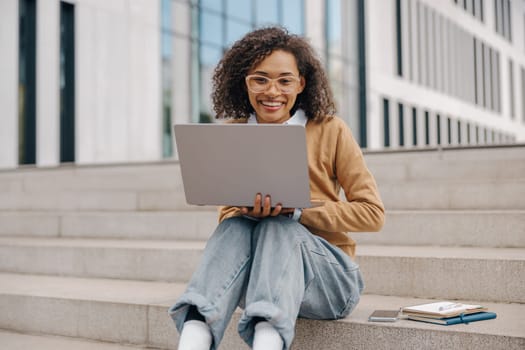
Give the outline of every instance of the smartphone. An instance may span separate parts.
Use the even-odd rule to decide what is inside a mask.
[[[396,322],[398,318],[399,310],[375,310],[369,317],[368,321],[373,322]]]

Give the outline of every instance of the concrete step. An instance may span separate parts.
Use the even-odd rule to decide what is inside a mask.
[[[168,239],[191,240],[207,240],[217,225],[218,221],[218,213],[216,209],[208,211],[173,211],[151,212],[127,211],[121,212],[111,211],[58,212],[50,211],[0,212],[0,236],[35,237],[91,238],[128,239]]]
[[[448,210],[452,209],[469,210],[525,210],[525,181],[512,180],[479,182],[471,182],[467,178],[464,182],[426,182],[418,181],[395,183],[379,183],[379,192],[387,209],[404,210]]]
[[[25,167],[14,170],[0,171],[0,192],[41,192],[72,191],[108,190],[112,191],[159,190],[167,189],[177,191],[182,191],[182,184],[179,163],[172,161],[163,161],[163,162],[115,164],[83,166],[67,165],[50,168]]]
[[[374,294],[423,297],[424,298],[474,299],[501,302],[525,302],[525,248],[471,248],[449,247],[379,246],[363,245],[357,247],[357,260],[366,279],[366,292]]]
[[[0,212],[0,236],[27,237],[96,238],[121,239],[165,239],[188,240],[206,240],[212,233],[218,223],[217,210],[212,211],[112,212],[99,211],[95,212]],[[380,233],[352,233],[352,237],[360,244],[414,245],[493,247],[525,247],[525,236],[522,231],[525,226],[525,210],[520,210],[387,210],[386,215],[386,224]]]
[[[0,274],[0,306],[3,311],[0,315],[0,328],[18,332],[32,332],[82,338],[99,341],[134,344],[175,350],[178,337],[174,326],[166,311],[185,288],[183,284],[52,277],[24,275]],[[420,349],[424,346],[435,349],[523,349],[525,345],[525,304],[482,303],[498,315],[497,319],[447,327],[404,320],[389,324],[371,323],[367,322],[368,315],[375,309],[398,309],[403,306],[420,304],[432,300],[371,295],[364,295],[354,312],[345,319],[337,321],[318,321],[302,319],[298,320],[293,349],[309,350],[328,349],[340,350],[352,348],[367,349],[393,349],[392,344],[403,344],[402,349]],[[239,338],[235,330],[239,315],[239,310],[234,316],[220,349],[225,350],[248,349]],[[471,299],[463,302],[478,303]]]
[[[457,160],[413,159],[401,159],[394,157],[391,159],[384,157],[377,159],[368,157],[367,160],[367,165],[378,182],[379,183],[388,183],[392,182],[397,183],[407,181],[472,181],[476,182],[490,180],[494,181],[509,180],[525,180],[525,159],[515,160],[477,160],[473,161]],[[523,151],[525,154],[525,147]]]
[[[395,162],[429,161],[461,161],[465,162],[476,161],[483,161],[487,162],[503,160],[521,161],[525,159],[525,144],[515,144],[517,145],[496,146],[452,147],[440,147],[404,150],[400,149],[390,149],[373,151],[369,150],[364,150],[365,157],[370,161],[386,162],[391,161]]]
[[[514,180],[525,180],[525,146],[517,147],[452,150],[417,151],[403,152],[366,152],[365,157],[368,165],[379,183],[412,181],[467,182]],[[28,167],[15,170],[0,171],[0,192],[22,192],[95,191],[105,190],[116,191],[159,191],[168,190],[183,193],[179,162],[171,161],[131,164],[115,164],[84,166],[62,166],[54,168],[42,168]]]
[[[387,210],[385,225],[379,233],[351,233],[352,237],[358,242],[358,246],[362,244],[408,245],[459,246],[482,247],[525,248],[525,210],[519,210]]]
[[[471,299],[492,301],[525,303],[525,248],[482,248],[391,246],[362,245],[357,248],[357,260],[366,278],[366,293],[388,295],[436,298]],[[157,281],[187,282],[200,260],[205,243],[200,241],[116,240],[86,239],[18,238],[2,237],[0,241],[0,272],[18,273]]]
[[[473,209],[487,210],[496,209],[525,210],[525,180],[521,181],[514,180],[496,181],[491,180],[484,182],[423,182],[379,183],[379,191],[387,209]],[[207,207],[191,206],[186,203],[183,191],[172,191],[168,190],[158,191],[97,191],[41,192],[32,193],[24,192],[0,192],[0,211],[26,211],[30,210],[67,211],[95,211],[99,210],[122,211],[135,211],[195,210],[212,211],[215,207]]]
[[[92,341],[87,339],[81,339],[69,337],[46,335],[23,334],[19,333],[3,331],[0,330],[0,344],[2,344],[2,348],[8,350],[32,350],[36,349],[41,350],[121,350],[130,350],[145,349],[142,347],[121,345],[112,343]]]
[[[0,211],[117,211],[149,211],[153,210],[210,211],[215,210],[215,207],[197,206],[191,206],[186,203],[183,191],[150,191],[146,190],[141,192],[131,191],[113,191],[91,190],[93,191],[37,192],[32,193],[26,192],[0,192]]]

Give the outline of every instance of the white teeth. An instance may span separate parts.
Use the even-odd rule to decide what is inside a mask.
[[[265,102],[260,102],[264,105],[270,107],[277,107],[281,105],[283,103],[279,102],[275,102],[263,101]]]

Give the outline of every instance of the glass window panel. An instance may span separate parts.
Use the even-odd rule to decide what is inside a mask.
[[[201,41],[204,42],[214,44],[221,46],[223,42],[222,37],[223,20],[221,16],[207,11],[201,11],[201,17],[200,22],[201,26],[200,29],[200,33]]]
[[[329,47],[329,53],[336,55],[341,56],[342,52],[341,33],[341,0],[329,0],[327,3],[327,16],[326,20],[327,26],[327,43]]]
[[[383,134],[384,138],[383,142],[385,147],[389,147],[390,145],[390,127],[389,106],[389,100],[385,98],[383,98]]]
[[[162,36],[162,57],[167,58],[172,56],[172,22],[171,11],[172,9],[171,4],[171,0],[162,0],[161,8],[162,30],[161,34]]]
[[[227,17],[232,18],[240,19],[251,23],[252,11],[252,0],[227,0],[226,5],[226,13]]]
[[[211,65],[201,65],[200,72],[200,96],[199,117],[198,121],[201,123],[207,123],[213,121],[213,116],[211,96],[212,92],[212,80],[215,64]]]
[[[303,34],[304,32],[303,20],[304,20],[303,0],[281,0],[282,8],[282,25],[286,27],[290,32],[297,34]]]
[[[245,23],[234,20],[231,20],[227,22],[227,46],[229,46],[233,44],[233,42],[241,38],[241,37],[252,29],[250,24]]]
[[[412,107],[412,127],[413,145],[416,146],[417,146],[418,142],[418,128],[417,111],[416,107]]]
[[[162,36],[162,57],[165,59],[172,57],[172,37],[171,35],[167,33],[163,33]]]
[[[201,9],[202,8],[212,10],[219,12],[222,12],[222,1],[220,0],[200,0]]]
[[[219,47],[217,47],[209,45],[201,45],[200,50],[200,59],[201,65],[206,66],[215,66],[218,62],[222,56],[222,49]]]
[[[162,0],[161,7],[161,14],[162,28],[165,29],[171,29],[171,0]]]
[[[278,4],[278,0],[256,0],[256,6],[255,17],[256,25],[259,26],[270,24],[275,24],[279,23],[278,12],[279,5]]]
[[[437,144],[440,145],[441,143],[441,116],[438,114],[436,117],[436,121],[437,139]]]
[[[461,134],[462,128],[461,121],[458,120],[457,123],[457,132],[458,144],[461,144],[462,142]]]
[[[403,104],[399,103],[398,104],[398,123],[399,131],[398,129],[399,135],[399,146],[404,146],[405,144],[404,140],[405,136],[404,131],[404,108]]]
[[[426,110],[424,114],[425,118],[425,143],[426,145],[430,145],[430,118],[428,110],[427,112]]]
[[[167,158],[173,156],[173,151],[171,130],[172,118],[171,120],[172,104],[172,92],[171,88],[172,84],[172,67],[171,62],[173,54],[172,39],[173,41],[172,30],[172,5],[171,0],[162,0],[161,6],[162,32],[161,38],[162,38],[161,48],[162,62],[162,104],[163,130],[162,143],[163,157]]]

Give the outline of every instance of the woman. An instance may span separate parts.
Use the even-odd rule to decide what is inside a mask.
[[[254,207],[221,207],[219,217],[220,223],[208,242],[201,262],[184,293],[169,311],[181,334],[178,350],[217,348],[236,307],[240,305],[243,311],[238,327],[239,335],[254,349],[289,349],[294,337],[294,328],[297,317],[317,319],[336,319],[346,317],[358,303],[363,286],[358,266],[352,261],[356,244],[345,232],[381,230],[384,220],[384,210],[375,181],[365,165],[362,153],[345,123],[334,115],[335,108],[326,75],[313,49],[306,40],[277,27],[254,30],[235,43],[218,64],[213,79],[214,86],[213,101],[218,118],[232,118],[231,122],[248,123],[277,123],[300,124],[305,126],[307,142],[311,198],[323,204],[313,208],[284,208],[278,203],[272,203],[270,196],[254,195]],[[342,187],[348,201],[341,200],[339,194]]]

